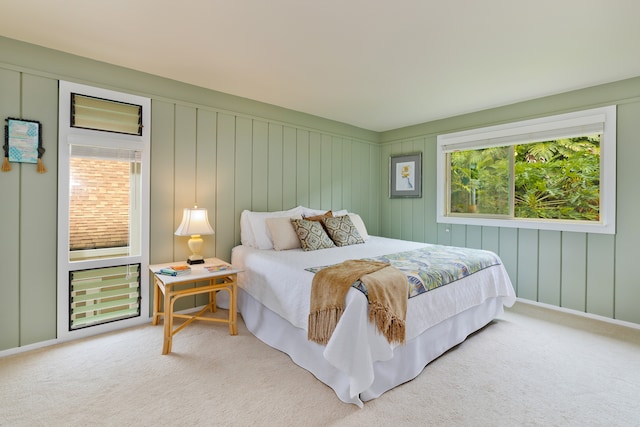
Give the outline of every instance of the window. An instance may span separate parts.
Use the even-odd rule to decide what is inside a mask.
[[[72,93],[71,96],[71,105],[70,126],[72,127],[128,134],[142,136],[142,106],[118,101],[114,101]]]
[[[68,252],[70,261],[76,261],[119,256],[140,255],[140,221],[138,197],[141,183],[141,151],[133,150],[71,145],[69,155],[69,243]]]
[[[437,201],[438,223],[449,223],[602,233],[615,234],[615,183],[616,107],[610,106],[601,108],[438,136],[437,141],[438,165]]]
[[[150,134],[150,99],[123,93],[61,81],[59,89],[58,220],[58,340],[84,336],[135,325],[147,320],[149,311],[147,275],[141,274],[148,269],[149,224]]]

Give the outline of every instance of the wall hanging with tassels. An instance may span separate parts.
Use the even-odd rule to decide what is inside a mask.
[[[43,173],[47,172],[41,159],[45,151],[42,145],[42,140],[41,123],[37,121],[17,119],[18,118],[7,118],[5,128],[4,158],[1,170],[6,172],[11,170],[10,162],[33,163],[37,163],[37,173]]]

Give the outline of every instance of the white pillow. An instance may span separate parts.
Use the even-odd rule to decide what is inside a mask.
[[[348,215],[362,238],[365,242],[369,239],[369,236],[367,232],[366,227],[363,221],[359,215],[354,213],[348,213]]]
[[[253,247],[260,249],[273,249],[273,243],[269,234],[266,223],[267,218],[285,217],[288,218],[298,215],[302,215],[302,207],[298,206],[298,207],[285,211],[267,212],[262,212],[244,211],[241,215],[241,240],[244,245],[243,235],[246,237],[247,245]],[[245,231],[245,227],[248,222],[251,238]],[[243,213],[245,217],[243,222]]]
[[[297,215],[292,217],[286,217],[266,218],[266,224],[273,244],[273,248],[278,251],[301,248],[301,243],[291,222],[291,219],[302,219],[302,215]]]
[[[343,216],[348,214],[348,211],[346,209],[342,209],[344,210],[333,211],[333,215],[334,217]]]
[[[255,241],[251,227],[250,223],[249,216],[251,212],[248,210],[243,210],[241,214],[240,220],[241,234],[241,241],[242,245],[251,247],[255,247]]]

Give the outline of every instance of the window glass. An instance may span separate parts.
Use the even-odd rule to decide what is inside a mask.
[[[519,218],[538,218],[592,221],[599,222],[600,178],[600,134],[575,138],[570,138],[515,146],[515,216]]]
[[[509,147],[493,147],[484,149],[459,151],[450,154],[450,178],[451,182],[450,201],[451,213],[502,215],[510,215],[510,192],[511,183],[510,174],[511,164],[510,160],[513,150]]]
[[[140,154],[134,151],[72,146],[69,165],[70,171],[69,226],[69,259],[74,261],[117,256],[139,255],[139,234],[131,232],[139,229],[140,215],[136,215],[137,211],[135,199],[140,187]]]

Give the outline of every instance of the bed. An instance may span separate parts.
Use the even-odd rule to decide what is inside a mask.
[[[320,211],[298,207],[287,211],[264,213],[243,212],[241,219],[241,244],[232,249],[232,264],[245,271],[238,276],[238,308],[249,331],[266,344],[286,353],[296,363],[333,389],[341,401],[362,407],[364,402],[378,397],[387,391],[418,376],[426,365],[502,314],[504,306],[511,306],[515,301],[515,293],[505,269],[501,262],[408,299],[406,311],[406,341],[402,344],[388,342],[368,319],[368,299],[361,290],[353,286],[347,291],[344,311],[327,344],[321,345],[308,339],[308,328],[311,288],[315,270],[347,260],[377,257],[409,251],[445,248],[435,245],[369,236],[358,214],[334,211],[335,217],[347,215],[363,240],[359,243],[308,251],[298,246],[288,227],[291,218],[308,217]]]

